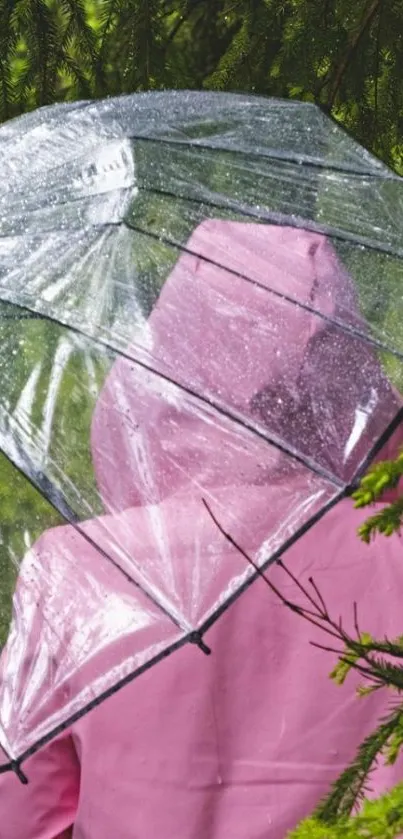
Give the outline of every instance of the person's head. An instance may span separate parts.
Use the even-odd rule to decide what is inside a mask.
[[[94,463],[102,497],[109,510],[158,501],[192,483],[205,487],[222,484],[289,478],[296,466],[292,457],[280,452],[275,443],[315,462],[318,467],[348,483],[360,463],[397,411],[399,402],[381,368],[372,344],[364,339],[369,331],[360,317],[354,285],[326,236],[289,227],[210,220],[197,227],[179,258],[151,312],[145,333],[127,350],[133,361],[121,357],[114,365],[95,410],[92,435]],[[262,461],[261,437],[267,437],[267,452]],[[254,448],[254,431],[258,431],[260,447]]]

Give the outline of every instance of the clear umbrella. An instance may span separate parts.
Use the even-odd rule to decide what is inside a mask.
[[[0,497],[1,629],[0,743],[8,760],[0,770],[14,769],[24,781],[23,760],[104,699],[187,642],[208,653],[208,629],[254,579],[355,486],[360,475],[400,423],[403,345],[402,260],[403,182],[312,105],[228,94],[163,92],[45,108],[8,123],[0,128]],[[249,565],[237,545],[253,559]]]

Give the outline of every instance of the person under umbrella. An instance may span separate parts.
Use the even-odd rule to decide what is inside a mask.
[[[308,456],[314,451],[318,468],[343,477],[380,436],[400,401],[382,372],[371,345],[358,340],[352,330],[361,326],[351,282],[325,236],[291,228],[210,220],[198,227],[163,288],[143,335],[144,354],[151,344],[161,377],[133,363],[129,353],[114,364],[97,403],[92,423],[92,451],[95,471],[106,514],[75,528],[71,525],[46,532],[24,558],[15,596],[13,624],[2,658],[0,709],[15,701],[21,711],[13,721],[15,741],[22,740],[27,716],[51,719],[59,704],[101,687],[103,674],[130,660],[134,620],[144,648],[157,647],[167,629],[157,616],[153,590],[181,616],[186,602],[189,626],[202,625],[210,601],[226,604],[247,570],[245,559],[216,524],[209,510],[248,555],[273,554],[305,505],[307,521],[322,499],[317,483],[308,494],[306,470],[275,446],[199,406],[186,390],[191,381],[267,425],[274,437]],[[358,702],[353,679],[339,689],[327,677],[331,662],[309,642],[322,640],[321,633],[284,606],[259,578],[255,580],[196,641],[211,655],[187,643],[68,727],[24,763],[28,787],[11,773],[0,776],[0,834],[3,839],[151,839],[279,839],[317,804],[387,705],[381,692]],[[286,561],[298,581],[313,576],[327,603],[353,627],[352,603],[358,600],[362,627],[377,636],[401,633],[399,592],[402,584],[401,545],[397,536],[367,548],[355,536],[363,516],[347,498],[339,502],[287,551]],[[298,587],[275,564],[265,572],[290,601],[298,600]],[[137,615],[132,616],[132,579],[116,570],[129,568],[134,561],[143,582]],[[379,768],[373,778],[374,791],[396,782],[402,768]],[[402,436],[398,430],[388,444],[387,454],[398,449]],[[344,331],[334,322],[342,311],[352,331]],[[174,369],[183,391],[170,385],[167,374]],[[29,698],[29,684],[37,684],[34,708]],[[290,304],[287,297],[306,300],[306,308]],[[44,669],[43,646],[52,650]],[[216,266],[225,252],[227,271]]]

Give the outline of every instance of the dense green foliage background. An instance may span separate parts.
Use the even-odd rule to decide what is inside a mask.
[[[137,90],[165,88],[206,88],[240,90],[283,97],[293,97],[315,101],[341,121],[369,148],[403,171],[402,133],[403,117],[403,0],[290,0],[110,0],[0,0],[0,119],[6,119],[27,109],[61,100],[103,96]]]

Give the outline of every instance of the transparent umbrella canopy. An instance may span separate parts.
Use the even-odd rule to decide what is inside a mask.
[[[107,697],[184,644],[192,643],[208,654],[208,629],[243,591],[351,489],[402,419],[403,302],[403,181],[363,149],[313,105],[230,94],[162,92],[46,107],[0,127],[0,626],[3,648],[0,676],[0,741],[5,759],[0,771],[14,770],[24,780],[23,761]]]

